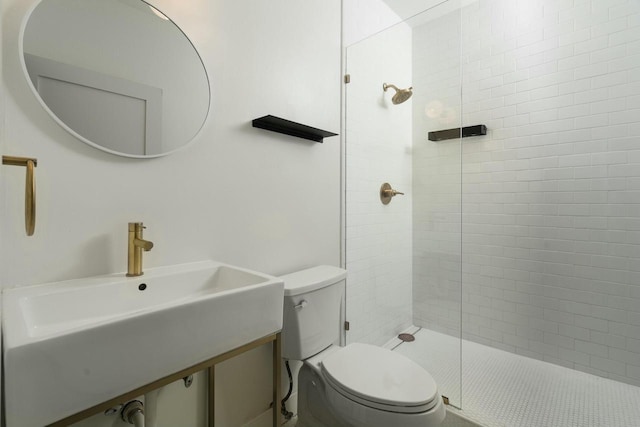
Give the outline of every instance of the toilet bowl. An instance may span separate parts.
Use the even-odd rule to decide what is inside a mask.
[[[339,342],[346,271],[335,267],[319,266],[281,277],[285,284],[285,302],[283,332],[283,355],[284,359],[304,361],[298,377],[298,427],[429,427],[441,425],[446,412],[435,382],[429,373],[416,363],[397,353],[370,344],[354,343],[340,348]]]

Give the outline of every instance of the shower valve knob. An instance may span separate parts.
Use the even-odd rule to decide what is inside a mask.
[[[394,189],[393,189],[389,183],[385,183],[381,186],[380,191],[380,196],[381,202],[386,205],[390,203],[391,199],[397,195],[403,195],[405,194]]]

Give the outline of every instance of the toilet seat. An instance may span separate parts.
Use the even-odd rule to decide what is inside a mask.
[[[355,343],[346,346],[324,358],[321,363],[321,371],[331,388],[345,397],[363,405],[384,411],[413,414],[429,411],[439,403],[439,396],[435,382],[429,373],[416,363],[403,356],[388,350],[368,344]]]

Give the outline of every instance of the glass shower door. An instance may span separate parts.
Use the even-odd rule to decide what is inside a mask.
[[[413,83],[416,89],[413,104],[413,145],[412,150],[413,188],[413,323],[421,329],[416,336],[426,344],[422,351],[423,365],[434,377],[443,395],[449,398],[449,404],[462,407],[461,344],[462,267],[461,250],[461,211],[461,160],[462,148],[459,128],[461,124],[461,72],[460,37],[461,14],[459,1],[448,1],[410,20],[413,31]]]
[[[346,265],[349,272],[347,291],[347,318],[350,324],[346,342],[363,342],[388,346],[410,358],[429,371],[451,404],[461,407],[461,169],[461,141],[455,130],[460,127],[460,61],[459,36],[443,37],[439,34],[459,33],[460,11],[455,6],[459,1],[448,1],[346,48],[346,69],[351,81],[346,86]],[[388,204],[381,203],[380,190],[384,182],[405,195],[394,196]],[[452,139],[441,140],[442,133],[429,138],[429,132],[454,129]],[[403,342],[395,338],[402,332],[414,334],[415,342]]]

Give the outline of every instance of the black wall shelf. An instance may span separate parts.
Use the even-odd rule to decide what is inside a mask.
[[[270,115],[268,115],[253,120],[252,123],[253,127],[259,128],[292,136],[306,139],[321,143],[322,143],[324,138],[338,135],[338,134],[319,129],[291,121]]]
[[[455,128],[438,131],[430,132],[428,134],[428,139],[431,141],[440,141],[460,138],[460,136],[464,137],[479,136],[486,135],[487,129],[485,125],[474,125],[476,126],[471,126],[459,128]]]

